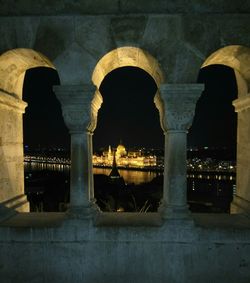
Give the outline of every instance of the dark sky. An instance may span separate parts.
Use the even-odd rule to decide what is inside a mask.
[[[59,84],[59,80],[57,72],[53,69],[40,67],[42,68],[37,68],[31,69],[26,72],[23,89],[23,100],[29,103],[24,116],[24,145],[27,145],[33,148],[56,147],[65,147],[69,148],[70,138],[62,117],[61,108],[60,104],[53,92],[52,87],[55,85]]]
[[[99,112],[98,123],[94,136],[94,146],[97,148],[106,146],[108,144],[115,146],[122,140],[125,146],[130,147],[140,146],[150,148],[162,148],[164,140],[162,131],[160,127],[158,110],[156,108],[153,101],[157,88],[155,83],[151,76],[141,69],[133,67],[126,67],[117,69],[107,75],[101,85],[100,91],[103,96],[104,102]]]
[[[201,70],[198,77],[198,82],[205,84],[205,90],[201,96],[196,106],[196,112],[193,123],[188,136],[188,144],[198,146],[229,147],[236,148],[236,143],[237,117],[231,102],[237,98],[237,87],[233,69],[222,65],[211,65]]]
[[[115,70],[106,76],[100,88],[104,101],[98,115],[98,124],[93,137],[95,150],[109,145],[116,146],[121,139],[126,147],[133,147],[162,148],[164,143],[163,133],[160,127],[158,110],[154,106],[153,100],[156,90],[155,82],[146,72],[138,68],[130,67],[123,67]],[[202,69],[197,80],[206,84],[206,88],[197,105],[195,119],[188,138],[188,145],[193,146],[236,146],[236,115],[233,111],[232,100],[236,98],[236,85],[233,70],[227,67],[219,65],[215,65]],[[59,103],[52,90],[52,86],[59,83],[57,72],[48,68],[36,68],[27,71],[24,83],[24,94],[23,99],[29,103],[24,116],[24,144],[34,147],[62,147],[69,148],[70,138],[67,129],[64,124]]]

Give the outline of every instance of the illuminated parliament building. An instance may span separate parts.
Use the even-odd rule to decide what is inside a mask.
[[[119,144],[116,149],[111,150],[111,146],[109,146],[107,151],[103,151],[102,155],[98,155],[94,154],[93,157],[93,165],[95,166],[112,167],[114,153],[115,155],[116,163],[118,167],[129,168],[155,168],[157,165],[157,157],[154,155],[145,154],[140,150],[133,150],[127,151],[124,145],[120,144]]]

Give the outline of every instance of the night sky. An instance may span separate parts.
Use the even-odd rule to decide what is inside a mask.
[[[104,102],[99,112],[98,123],[94,136],[94,147],[97,148],[106,146],[108,144],[115,146],[122,140],[125,146],[130,147],[142,146],[148,148],[162,148],[164,140],[162,131],[160,127],[158,110],[156,108],[153,101],[157,88],[156,84],[150,75],[141,69],[133,67],[123,67],[113,71],[106,76],[100,87],[100,91],[103,96]]]
[[[159,122],[159,115],[153,101],[156,90],[156,85],[153,79],[144,71],[138,68],[130,67],[125,67],[114,70],[106,76],[100,88],[104,101],[98,115],[98,123],[93,138],[95,150],[109,145],[116,146],[121,140],[126,147],[163,148],[164,138]],[[188,136],[188,146],[204,146],[235,147],[236,141],[236,115],[231,104],[237,93],[235,79],[233,70],[227,67],[219,65],[207,67],[200,71],[198,81],[205,83],[205,90],[198,102],[193,125]],[[59,83],[57,72],[48,68],[36,68],[27,71],[25,77],[23,98],[29,105],[24,116],[24,144],[32,148],[63,147],[69,150],[70,138],[62,117],[60,105],[53,92],[52,86]]]
[[[53,85],[61,84],[60,83],[57,72],[53,69],[41,67],[42,68],[37,68],[31,69],[26,72],[23,89],[23,100],[29,103],[24,116],[24,145],[27,145],[31,148],[37,148],[60,147],[69,148],[70,142],[70,137],[62,117],[61,107],[59,102],[53,92]]]
[[[237,87],[233,69],[222,65],[211,65],[201,70],[198,77],[198,82],[205,84],[205,90],[198,101],[196,108],[196,112],[191,129],[190,129],[188,137],[188,144],[191,146],[225,147],[233,148],[231,149],[235,150],[236,145],[237,119],[237,115],[234,111],[234,107],[232,105],[232,101],[237,98]]]

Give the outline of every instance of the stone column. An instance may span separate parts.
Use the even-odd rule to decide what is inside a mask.
[[[187,191],[186,178],[186,149],[187,151],[186,140],[187,132],[192,123],[193,118],[194,116],[196,103],[201,94],[204,87],[200,84],[167,84],[165,85],[161,85],[160,92],[156,95],[155,100],[156,105],[159,110],[160,114],[161,125],[165,135],[165,150],[164,173],[164,177],[163,198],[159,210],[162,214],[164,218],[187,218],[189,215],[186,192]]]
[[[250,94],[245,94],[245,95],[233,101],[233,104],[237,113],[237,159],[236,185],[236,190],[233,201],[231,204],[231,213],[242,213],[246,214],[250,217],[250,180],[249,176],[250,164],[250,106]]]
[[[93,120],[97,117],[97,112],[101,104],[97,106],[96,97],[98,95],[94,86],[90,85],[80,85],[78,86],[55,86],[54,89],[57,97],[61,103],[64,121],[69,130],[71,137],[71,158],[70,191],[70,211],[72,214],[81,215],[81,217],[90,217],[91,213],[91,206],[94,202],[92,166],[92,132],[97,122]],[[93,111],[97,109],[96,113]]]

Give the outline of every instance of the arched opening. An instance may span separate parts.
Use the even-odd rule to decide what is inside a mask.
[[[23,90],[23,84],[26,71],[33,68],[40,67],[46,67],[55,69],[52,63],[43,55],[33,50],[20,48],[21,49],[14,49],[6,52],[0,56],[0,71],[1,117],[0,121],[1,135],[1,143],[0,148],[1,160],[3,160],[1,168],[1,176],[6,180],[5,184],[1,187],[0,202],[7,208],[12,208],[18,211],[29,211],[29,207],[24,192],[24,175],[23,152],[23,126],[22,115],[25,111],[27,104],[22,100]]]
[[[202,77],[202,73],[207,75],[210,71],[215,72],[222,69],[224,73],[229,73],[229,77],[228,86],[231,83],[230,89],[233,93],[232,99],[238,95],[238,99],[233,101],[233,104],[237,113],[238,111],[237,124],[237,146],[236,169],[236,186],[234,189],[234,199],[230,207],[231,212],[240,212],[249,210],[250,204],[249,177],[248,178],[249,172],[245,169],[249,167],[249,142],[250,138],[249,133],[249,115],[248,111],[250,103],[249,97],[250,75],[250,48],[237,45],[232,45],[219,49],[207,58],[203,64],[200,78]],[[224,133],[229,125],[224,125],[223,129],[217,131],[219,137]],[[214,128],[222,124],[214,121]],[[227,142],[232,143],[232,139],[228,138]],[[229,126],[229,131],[236,128],[232,125],[231,130]],[[222,85],[219,80],[217,84]],[[215,100],[212,105],[216,105]],[[222,106],[218,109],[222,110]]]
[[[105,55],[98,63],[93,73],[92,80],[97,87],[103,98],[103,105],[99,112],[97,128],[94,134],[94,152],[93,161],[94,167],[94,173],[104,173],[95,176],[95,197],[100,208],[104,211],[148,212],[157,210],[162,194],[162,178],[158,177],[163,171],[163,137],[159,121],[159,114],[153,102],[158,87],[163,80],[163,75],[156,60],[146,52],[138,48],[132,47],[123,47],[112,51]]]
[[[236,99],[237,95],[237,85],[234,70],[224,65],[209,65],[201,69],[199,73],[198,82],[204,84],[205,88],[196,106],[196,113],[188,137],[188,143],[189,147],[188,154],[188,201],[192,212],[214,212],[229,213],[233,194],[233,188],[235,184],[236,139],[236,133],[237,127],[236,114],[233,108],[232,101]]]
[[[136,47],[127,46],[125,47],[121,47],[111,51],[102,57],[98,62],[93,72],[92,79],[93,82],[99,90],[100,85],[107,74],[116,69],[122,67],[128,67],[126,66],[136,67],[140,68],[147,72],[154,80],[157,86],[164,82],[164,76],[159,65],[158,61],[153,57],[146,51]]]
[[[38,52],[34,50],[30,49],[19,48],[17,49],[9,50],[0,56],[0,67],[1,65],[0,74],[0,89],[9,94],[11,94],[21,99],[22,99],[23,82],[26,70],[31,69],[37,67],[47,67],[55,69],[54,65],[45,56]]]
[[[23,87],[23,100],[27,102],[28,106],[24,115],[24,143],[25,165],[25,192],[28,197],[31,212],[64,211],[69,200],[69,142],[70,138],[66,127],[64,123],[59,102],[53,92],[53,86],[61,83],[56,70],[45,67],[38,67],[27,70],[25,75]]]
[[[99,112],[97,127],[94,134],[94,150],[96,154],[93,157],[95,180],[95,196],[97,200],[97,204],[101,207],[103,211],[116,211],[137,212],[142,211],[147,212],[157,211],[162,196],[163,152],[163,136],[159,121],[159,114],[153,103],[154,96],[157,89],[155,82],[149,74],[141,69],[134,67],[123,67],[110,72],[104,79],[100,87],[100,92],[103,97],[103,105]],[[118,170],[114,172],[114,154],[116,165]]]
[[[222,65],[227,66],[233,69],[235,73],[237,83],[238,93],[238,97],[245,96],[248,92],[250,84],[250,48],[248,47],[237,45],[233,45],[231,46],[227,46],[218,50],[212,54],[206,59],[201,68],[206,67],[210,65]]]

